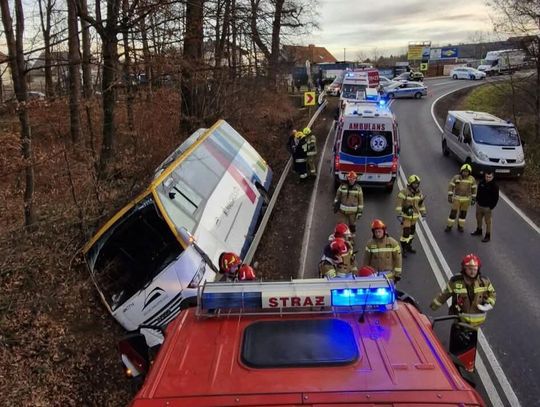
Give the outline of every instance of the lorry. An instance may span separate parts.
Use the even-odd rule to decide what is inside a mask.
[[[102,226],[84,247],[83,252],[91,278],[107,310],[124,329],[131,331],[147,324],[164,327],[183,309],[195,303],[198,285],[216,278],[218,260],[222,252],[235,252],[243,258],[250,246],[267,203],[272,174],[271,169],[253,147],[223,119],[210,128],[196,131],[165,159],[155,171],[150,185]],[[147,342],[155,344],[163,339],[156,330],[146,330]]]
[[[333,160],[334,185],[336,189],[341,182],[345,181],[349,170],[358,173],[358,181],[364,186],[379,186],[385,188],[390,193],[393,189],[399,167],[399,137],[397,121],[394,115],[386,104],[384,100],[372,101],[364,101],[346,102],[341,114],[337,120],[334,135]]]
[[[321,278],[275,282],[205,283],[199,290],[197,307],[185,310],[167,328],[165,341],[154,358],[142,344],[139,333],[126,338],[118,345],[131,375],[146,376],[142,386],[131,403],[130,407],[175,406],[360,406],[486,406],[480,396],[468,382],[471,378],[457,359],[447,353],[435,335],[431,321],[419,311],[414,299],[396,290],[392,282],[383,276],[328,279]]]
[[[488,51],[486,56],[482,61],[481,65],[478,66],[477,70],[484,72],[488,75],[491,75],[515,72],[523,67],[525,62],[525,53],[523,50],[515,49],[507,49],[509,50]]]

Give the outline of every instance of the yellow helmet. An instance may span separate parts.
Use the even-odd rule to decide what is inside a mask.
[[[307,127],[303,129],[303,134],[307,136],[307,135],[311,134],[311,129],[308,127]]]
[[[414,174],[413,174],[408,177],[408,185],[410,185],[416,182],[416,183],[420,183],[420,177]]]
[[[472,168],[470,164],[466,163],[462,165],[460,169],[460,172],[467,171],[470,173],[472,173]]]
[[[298,130],[295,134],[295,138],[298,139],[300,139],[306,136],[305,135],[303,132],[299,131]]]

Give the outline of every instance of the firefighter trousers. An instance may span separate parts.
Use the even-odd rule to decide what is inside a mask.
[[[309,175],[314,176],[316,176],[317,171],[316,162],[315,164],[316,156],[314,155],[312,155],[307,157],[307,164]]]
[[[338,223],[344,223],[348,225],[350,230],[352,234],[355,234],[356,228],[356,224],[357,214],[356,212],[350,213],[345,213],[341,211],[339,211],[337,215],[338,215]]]
[[[407,244],[410,244],[414,238],[416,229],[416,225],[417,219],[413,219],[405,218],[401,224],[402,229],[402,233],[400,238],[400,242]]]
[[[451,210],[447,222],[447,226],[451,228],[454,224],[457,216],[458,216],[458,227],[463,228],[465,224],[468,209],[471,201],[471,197],[465,197],[455,196],[452,202]]]

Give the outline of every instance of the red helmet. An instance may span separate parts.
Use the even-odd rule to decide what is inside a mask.
[[[369,277],[376,274],[377,273],[375,269],[373,267],[369,266],[362,266],[358,271],[357,275],[360,277]]]
[[[233,269],[238,267],[242,262],[240,258],[235,253],[229,252],[223,252],[219,258],[219,269],[220,273],[226,274],[230,274],[235,273]]]
[[[357,173],[353,171],[349,171],[347,174],[347,180],[352,181],[352,180],[356,181],[357,179]]]
[[[464,270],[466,266],[477,266],[479,271],[481,266],[481,262],[479,257],[476,255],[472,253],[466,255],[463,259],[461,263],[462,268],[462,272]]]
[[[349,249],[345,240],[341,238],[335,238],[330,244],[330,248],[333,254],[336,255],[343,255],[347,253],[348,253]]]
[[[334,237],[337,238],[344,238],[345,236],[349,236],[351,232],[347,224],[343,223],[338,223],[335,228],[334,233]]]
[[[371,229],[373,230],[378,229],[382,229],[386,231],[386,225],[379,219],[374,219],[371,224]]]
[[[242,264],[239,269],[238,272],[238,281],[255,280],[256,278],[255,273],[253,268],[248,265],[244,264]]]

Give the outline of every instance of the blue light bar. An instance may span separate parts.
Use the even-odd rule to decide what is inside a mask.
[[[332,306],[384,306],[393,304],[395,295],[394,290],[390,287],[378,287],[374,288],[331,289]]]
[[[379,101],[379,106],[384,107],[386,103],[387,102],[383,99],[382,99],[380,100]]]
[[[245,308],[261,308],[262,304],[261,292],[226,292],[224,293],[203,293],[201,297],[201,304],[204,309]]]

